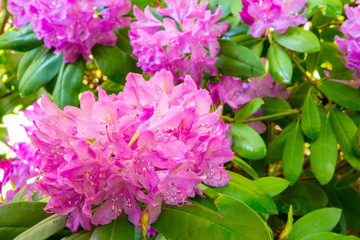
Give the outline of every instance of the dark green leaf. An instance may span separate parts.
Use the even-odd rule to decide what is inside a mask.
[[[311,143],[311,150],[310,161],[313,172],[317,179],[322,185],[328,183],[332,178],[334,173],[338,155],[337,140],[331,126],[330,119],[330,113],[325,113],[325,110],[322,110],[321,119],[321,128],[319,136],[316,140]]]
[[[66,227],[65,225],[67,217],[65,214],[65,216],[53,215],[43,220],[37,224],[33,226],[16,237],[14,240],[24,240],[45,239],[51,236],[62,229]]]
[[[28,95],[37,91],[41,87],[50,81],[59,71],[63,61],[62,58],[62,54],[56,55],[49,51],[45,49],[45,51],[42,51],[34,60],[26,70],[23,76],[20,80],[19,88],[21,95]]]
[[[294,215],[300,215],[300,216],[315,210],[326,206],[328,202],[327,196],[322,189],[312,184],[303,181],[299,181],[292,186],[287,188],[286,190],[279,195],[275,196],[274,199],[278,207],[279,211],[287,213],[290,205],[294,206],[293,207]]]
[[[84,230],[79,232],[78,232],[69,236],[63,237],[65,238],[61,240],[90,240],[90,239],[92,235],[92,231],[90,232]]]
[[[283,99],[282,98],[272,97],[266,97],[262,99],[264,100],[263,110],[263,116],[279,113],[284,112],[291,110],[291,107],[289,103]],[[276,117],[278,118],[274,118],[271,120],[277,120],[283,118],[281,117]]]
[[[292,186],[296,181],[302,171],[304,160],[304,139],[298,122],[294,129],[292,129],[286,141],[282,157],[283,163],[284,174],[287,180],[289,180]]]
[[[41,51],[48,51],[43,47],[38,47],[26,53],[21,60],[17,71],[17,76],[20,81],[27,69],[34,60],[38,54],[39,55]]]
[[[21,227],[1,227],[0,230],[0,239],[3,240],[13,240],[15,237],[23,232],[29,228]]]
[[[358,157],[360,157],[360,128],[359,128],[356,133],[352,141],[352,147],[354,154]]]
[[[222,40],[224,41],[220,41],[221,45],[221,50],[220,55],[217,60],[216,65],[219,69],[223,71],[224,74],[235,77],[254,77],[259,76],[265,72],[265,68],[263,64],[260,59],[253,54],[252,51],[245,47],[241,46],[236,46],[235,42],[228,41]]]
[[[272,198],[260,187],[253,182],[246,178],[238,174],[229,171],[231,178],[228,185],[220,188],[211,188],[219,193],[227,195],[235,198],[245,203],[254,210],[258,212],[270,214],[277,214],[277,209],[275,204]]]
[[[268,51],[267,56],[269,63],[269,70],[270,74],[275,81],[284,84],[290,84],[291,82],[292,75],[293,71],[292,63],[290,58],[286,51],[281,48],[277,43],[272,43],[269,48]]]
[[[343,7],[341,1],[337,0],[308,0],[307,3],[307,11],[308,11],[307,15],[309,16],[313,14],[318,11],[319,7],[320,8],[324,16],[331,17],[336,17],[340,16],[343,10]]]
[[[127,69],[126,54],[117,47],[116,46],[112,47],[101,45],[95,45],[92,50],[93,55],[103,74],[107,76],[111,80],[117,83],[121,84],[125,84],[125,78],[128,72]]]
[[[129,34],[128,35],[129,28],[120,28],[122,29],[118,29],[114,30],[116,31],[115,33],[117,37],[117,40],[116,45],[119,49],[123,51],[128,55],[130,56],[132,53],[133,49],[130,43]],[[137,2],[147,2],[142,0],[140,1]],[[135,5],[134,2],[133,2],[134,6]],[[149,1],[152,2],[152,0]],[[137,6],[141,7],[138,5],[137,5]]]
[[[285,190],[289,185],[289,181],[286,180],[286,179],[275,177],[263,177],[258,179],[257,179],[253,182],[255,183],[259,186],[268,194],[272,197],[273,197],[279,194]]]
[[[266,147],[264,141],[256,131],[248,125],[240,123],[232,123],[232,130],[229,132],[233,138],[233,150],[242,156],[249,159],[260,159],[266,156]]]
[[[346,236],[334,233],[326,232],[322,233],[315,233],[307,236],[301,239],[302,240],[338,240],[357,240],[360,239],[354,236]]]
[[[288,236],[288,240],[299,240],[304,238],[304,237],[314,233],[326,232],[330,232],[336,225],[339,221],[341,214],[341,209],[333,208],[322,208],[324,209],[319,209],[309,213],[297,220],[293,226],[292,230]]]
[[[305,101],[303,107],[302,115],[301,120],[301,124],[302,130],[306,136],[310,139],[316,139],[320,131],[321,127],[321,121],[319,111],[317,106],[314,101],[313,96],[309,93],[305,99]]]
[[[309,53],[306,59],[306,68],[309,72],[313,73],[316,68],[318,64],[320,55],[320,52],[315,52],[317,53]]]
[[[348,85],[335,81],[322,81],[318,86],[328,97],[341,106],[350,109],[358,111],[360,111],[360,91],[359,91]]]
[[[350,185],[357,181],[360,177],[360,171],[352,168],[350,170],[341,176],[341,178],[337,179],[334,184],[334,189],[338,190],[343,189],[350,187]]]
[[[34,33],[31,28],[30,24],[23,26],[20,30],[16,29],[7,32],[0,36],[0,49],[8,49],[25,52],[40,46],[44,43],[43,42],[38,40],[37,38],[37,34]]]
[[[84,76],[86,64],[82,58],[79,58],[76,62],[72,63],[63,63],[63,65],[58,76],[53,94],[53,98],[54,102],[58,107],[62,109],[68,105],[75,106],[79,106],[79,100],[78,96],[80,92],[81,86],[83,85],[82,81]]]
[[[248,174],[255,179],[259,178],[259,177],[256,171],[247,163],[243,160],[239,158],[236,156],[234,156],[233,162],[235,163],[243,170]]]
[[[234,117],[234,119],[235,121],[243,119],[248,117],[252,115],[258,111],[264,103],[264,101],[260,98],[254,98],[249,102],[242,105],[236,113]]]
[[[111,223],[107,225],[97,227],[92,234],[90,240],[100,240],[104,239],[109,240],[115,240],[119,239],[124,240],[135,240],[135,226],[128,221],[127,216],[126,214],[121,214],[118,218]]]
[[[349,116],[342,112],[338,110],[333,110],[330,115],[330,117],[332,128],[339,143],[345,159],[355,168],[359,170],[360,170],[360,159],[355,156],[352,150],[352,148],[351,143],[354,138],[357,131],[357,128]]]
[[[309,53],[316,52],[320,51],[320,42],[319,40],[313,32],[307,31],[302,28],[298,27],[290,27],[285,34],[281,34],[277,31],[274,32],[273,36],[276,41],[281,45],[289,49],[299,52],[307,52]]]

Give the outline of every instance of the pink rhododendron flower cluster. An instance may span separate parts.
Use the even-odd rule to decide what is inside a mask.
[[[335,35],[335,41],[337,42],[339,50],[345,54],[346,58],[346,67],[352,70],[356,70],[354,74],[356,78],[360,77],[360,30],[359,32],[360,26],[360,7],[350,7],[349,5],[345,5],[347,20],[345,20],[341,27],[341,30],[347,38],[345,39]]]
[[[303,14],[299,13],[304,8],[306,4],[306,0],[242,0],[243,6],[240,16],[243,22],[248,25],[251,25],[250,34],[255,38],[259,37],[266,31],[270,28],[277,30],[281,33],[285,33],[289,27],[293,26],[297,26],[307,23],[307,18]]]
[[[134,14],[137,20],[131,24],[131,28],[129,33],[131,44],[134,48],[133,53],[138,59],[137,65],[146,73],[153,74],[161,69],[166,69],[171,71],[177,81],[183,80],[186,74],[190,74],[197,84],[199,84],[204,71],[208,72],[213,76],[218,74],[218,70],[214,65],[217,59],[216,56],[218,54],[220,47],[218,40],[220,36],[226,32],[228,25],[226,22],[215,23],[220,20],[222,10],[220,6],[213,15],[210,10],[206,10],[207,1],[189,0],[184,1],[176,0],[165,0],[167,7],[162,9],[158,8],[157,13],[165,18],[161,21],[156,18],[151,11],[150,7],[146,7],[144,13],[136,6],[134,6]]]
[[[7,190],[5,198],[8,203],[22,187],[27,186],[25,193],[31,199],[33,193],[36,189],[34,184],[28,182],[30,179],[39,177],[39,171],[37,168],[37,161],[38,153],[37,149],[33,147],[30,141],[30,137],[36,129],[32,122],[28,120],[28,118],[37,119],[42,117],[42,111],[37,102],[28,107],[25,111],[15,115],[8,115],[4,117],[4,123],[7,128],[8,136],[7,141],[12,151],[12,160],[3,159],[0,163],[0,167],[3,171],[3,175],[0,184],[0,192],[2,195],[4,186],[10,183],[15,189]]]
[[[186,76],[183,83],[173,87],[173,76],[171,72],[163,70],[154,75],[149,81],[145,81],[141,75],[129,73],[123,92],[116,95],[107,95],[104,90],[98,87],[99,95],[97,102],[91,92],[85,92],[81,95],[80,108],[66,106],[63,111],[58,108],[44,95],[41,99],[41,106],[45,115],[41,120],[35,120],[37,130],[32,139],[33,145],[39,149],[40,157],[39,167],[42,177],[37,183],[41,192],[51,197],[46,208],[60,215],[70,214],[66,225],[73,231],[77,231],[79,224],[86,230],[91,230],[91,223],[96,225],[109,223],[125,212],[130,222],[139,227],[142,215],[147,211],[149,224],[153,223],[160,213],[162,202],[173,205],[187,203],[186,198],[202,194],[197,185],[202,182],[215,187],[227,185],[230,177],[224,169],[223,164],[232,160],[231,139],[225,133],[227,128],[220,118],[221,107],[210,114],[211,99],[209,93],[203,89],[198,90],[197,86],[190,76]],[[93,213],[91,207],[101,204]]]
[[[96,44],[101,44],[110,46],[114,46],[117,39],[112,29],[129,26],[131,21],[130,17],[122,17],[127,14],[132,6],[129,0],[56,0],[52,1],[42,0],[8,0],[8,11],[15,15],[14,24],[18,28],[32,21],[31,26],[34,32],[38,34],[38,40],[43,39],[45,47],[50,48],[55,47],[56,49],[54,53],[58,54],[64,51],[64,58],[65,62],[73,62],[81,55],[88,61],[92,60],[88,57],[91,53],[91,48]]]

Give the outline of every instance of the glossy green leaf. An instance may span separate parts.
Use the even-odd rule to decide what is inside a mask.
[[[355,156],[352,150],[352,148],[351,143],[354,138],[357,131],[357,128],[354,123],[349,116],[342,112],[338,110],[333,110],[330,115],[330,119],[332,127],[332,128],[339,143],[345,159],[355,168],[359,170],[360,170],[360,159]]]
[[[53,93],[53,98],[54,102],[58,107],[62,109],[68,105],[75,106],[79,106],[79,100],[78,96],[80,92],[81,88],[83,84],[82,82],[84,75],[86,66],[86,62],[80,57],[76,62],[72,63],[63,63],[63,65],[58,76],[55,87]]]
[[[278,195],[274,197],[276,203],[279,211],[287,213],[290,205],[294,206],[293,207],[294,215],[300,216],[315,210],[326,206],[328,202],[327,196],[322,189],[310,183],[302,181],[299,181],[292,186],[288,187],[285,191]]]
[[[92,231],[90,232],[84,230],[79,232],[78,232],[69,236],[63,238],[62,240],[90,240],[90,239],[92,235]]]
[[[21,227],[1,227],[0,230],[0,239],[3,240],[13,240],[15,237],[23,232],[29,228]]]
[[[46,49],[44,49],[34,60],[26,70],[23,76],[20,80],[19,88],[21,95],[28,95],[37,91],[41,87],[50,81],[58,72],[63,62],[62,54],[58,55],[53,54],[53,53]]]
[[[267,57],[269,62],[269,70],[270,74],[275,81],[284,84],[290,84],[293,72],[293,68],[292,63],[290,57],[286,52],[285,50],[280,47],[277,43],[272,43],[269,48],[267,53]]]
[[[297,179],[301,174],[304,161],[304,139],[298,122],[294,129],[292,129],[289,135],[285,144],[282,157],[283,163],[284,174],[287,180],[289,180],[291,185],[295,183]]]
[[[218,239],[241,240],[245,239],[252,240],[265,239],[270,239],[270,237],[265,224],[257,214],[242,202],[228,196],[221,196],[215,201],[221,213],[219,214],[199,204],[194,202],[190,205],[185,205],[181,207],[165,205],[162,207],[161,214],[156,222],[151,226],[157,231],[164,236],[169,239],[175,240],[180,239],[206,239],[213,240]],[[229,212],[229,207],[233,208],[231,212]],[[234,221],[234,217],[236,217],[236,221]]]
[[[314,101],[312,94],[308,94],[304,102],[301,120],[301,125],[303,133],[310,139],[316,139],[319,133],[320,133],[321,125],[321,121],[319,111],[317,106]]]
[[[306,58],[306,69],[311,73],[313,73],[316,68],[317,68],[320,56],[320,52],[315,52],[317,53],[309,53]]]
[[[260,98],[255,98],[241,106],[234,116],[234,120],[236,121],[239,120],[244,119],[252,115],[258,111],[264,103],[264,101]]]
[[[243,157],[250,159],[260,159],[266,157],[266,147],[264,141],[256,131],[248,125],[240,123],[232,123],[232,130],[229,132],[233,138],[233,150]]]
[[[360,128],[359,128],[356,133],[352,141],[352,147],[354,154],[358,157],[360,157]]]
[[[342,4],[340,0],[308,0],[307,3],[307,9],[308,13],[307,14],[308,16],[314,14],[320,8],[324,16],[331,17],[337,17],[341,15],[343,10],[343,8]]]
[[[282,98],[272,97],[267,97],[263,98],[264,102],[263,109],[263,116],[284,112],[291,110],[291,107],[289,103],[283,99]],[[277,120],[283,118],[281,117],[276,117],[271,120]]]
[[[316,178],[322,185],[328,183],[332,178],[334,174],[338,156],[337,140],[333,131],[330,121],[330,113],[325,113],[324,109],[321,115],[321,128],[319,136],[315,141],[311,142],[311,152],[310,159],[311,167]]]
[[[326,232],[323,233],[315,233],[307,236],[301,239],[302,240],[338,240],[358,240],[360,239],[354,236],[346,236],[334,233]]]
[[[116,46],[130,56],[132,53],[133,49],[130,43],[129,34],[129,27],[125,28],[123,28],[114,30],[117,37],[117,39]],[[132,2],[133,4],[139,6],[137,7],[141,7],[133,2]],[[142,0],[140,1],[137,2],[147,2]]]
[[[264,47],[264,41],[261,41],[255,45],[252,49],[251,51],[252,51],[255,56],[260,57],[261,57],[262,52]]]
[[[277,214],[277,210],[276,205],[273,200],[266,192],[266,191],[250,180],[238,174],[229,171],[231,178],[229,182],[226,186],[219,188],[210,188],[219,193],[227,195],[235,198],[245,203],[254,210],[258,212],[270,214]]]
[[[304,238],[304,237],[314,233],[326,232],[330,232],[336,225],[339,221],[341,214],[341,209],[335,208],[322,208],[324,209],[319,209],[309,213],[297,220],[293,226],[293,228],[288,237],[288,240],[299,240]]]
[[[45,48],[43,47],[38,47],[26,53],[21,60],[18,67],[17,74],[18,79],[21,80],[28,67],[29,67],[36,57],[40,52],[44,51]]]
[[[128,216],[125,214],[121,214],[118,218],[111,223],[103,226],[98,226],[94,231],[91,236],[90,240],[100,240],[104,239],[111,240],[119,240],[117,239],[126,240],[135,240],[135,232],[136,230],[134,225],[127,220]]]
[[[341,106],[350,109],[358,111],[360,111],[360,91],[357,90],[350,86],[346,84],[335,81],[322,81],[318,86],[328,97]]]
[[[247,163],[243,160],[239,158],[236,156],[234,156],[233,162],[235,163],[243,170],[248,174],[255,179],[259,178],[259,177],[256,171]]]
[[[275,177],[264,177],[254,180],[254,183],[261,187],[266,193],[272,197],[273,197],[279,194],[285,190],[289,185],[289,181],[286,180],[286,179]]]
[[[291,50],[297,51],[298,52],[307,52],[309,53],[316,52],[320,51],[320,42],[316,35],[310,31],[307,31],[302,28],[298,27],[290,27],[285,34],[281,34],[277,31],[276,30],[273,34],[274,39],[281,45]]]
[[[37,34],[34,33],[31,28],[30,24],[28,24],[19,29],[14,29],[10,31],[8,31],[2,35],[0,37],[0,49],[8,49],[25,52],[33,49],[42,45],[43,45],[43,42],[37,39]]]
[[[120,84],[124,84],[126,76],[128,72],[128,68],[126,60],[127,55],[116,46],[112,47],[101,45],[95,45],[92,49],[92,53],[103,74],[107,76],[110,80]]]
[[[279,135],[280,136],[276,137],[273,141],[272,140],[268,148],[268,153],[267,158],[268,162],[272,163],[278,160],[281,160],[282,158],[283,150],[289,136],[291,132],[292,132],[296,125],[296,122],[292,122],[292,123],[285,127]]]
[[[65,224],[68,216],[52,215],[33,226],[16,237],[14,240],[28,240],[41,239],[45,239],[51,236],[62,229],[66,227]]]
[[[245,47],[241,46],[237,46],[234,42],[228,41],[220,41],[221,47],[220,54],[216,63],[217,68],[221,71],[226,75],[236,77],[254,77],[259,76],[265,72],[265,68],[263,64],[260,59],[253,54],[252,51]]]

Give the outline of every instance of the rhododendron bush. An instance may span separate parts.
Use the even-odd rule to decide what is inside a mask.
[[[0,20],[0,239],[190,239],[307,240],[358,239],[360,235],[360,93],[360,1],[338,0],[131,0],[2,0]]]

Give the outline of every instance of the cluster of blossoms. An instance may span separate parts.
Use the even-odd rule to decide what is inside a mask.
[[[134,6],[134,14],[138,21],[132,22],[129,33],[131,45],[133,46],[133,54],[139,59],[137,64],[146,73],[153,74],[161,69],[166,69],[171,71],[176,81],[184,80],[186,74],[190,74],[197,84],[199,84],[204,71],[213,76],[218,75],[218,70],[214,65],[217,59],[216,56],[218,54],[220,47],[218,40],[220,36],[226,32],[228,25],[226,22],[215,23],[221,19],[222,10],[220,6],[213,15],[210,10],[206,10],[206,1],[190,0],[186,1],[174,0],[165,0],[167,8],[157,8],[157,12],[160,16],[164,16],[162,20],[157,19],[150,10],[150,7],[146,7],[144,13],[136,6]]]
[[[342,33],[348,38],[344,39],[338,36],[335,36],[335,41],[337,42],[339,50],[343,52],[346,56],[347,61],[345,66],[351,70],[356,70],[353,77],[357,78],[360,77],[360,32],[357,30],[360,29],[360,7],[350,7],[349,5],[345,5],[347,20],[342,24],[341,29]],[[360,1],[357,2],[359,5]]]
[[[91,48],[96,44],[101,44],[111,46],[115,46],[117,38],[113,32],[114,29],[129,26],[131,21],[130,17],[123,17],[131,8],[131,2],[127,0],[55,0],[50,2],[46,0],[8,0],[7,7],[9,12],[15,15],[14,21],[14,25],[19,28],[32,21],[31,29],[36,33],[39,40],[43,39],[45,47],[49,48],[56,47],[55,53],[58,54],[64,51],[64,58],[65,62],[74,62],[81,54],[86,60],[90,61]]]
[[[24,194],[30,196],[30,201],[34,191],[36,191],[36,186],[32,183],[28,183],[33,179],[39,177],[39,171],[37,168],[37,159],[39,154],[36,148],[33,147],[31,143],[30,138],[36,130],[35,126],[33,124],[28,118],[37,119],[42,117],[42,111],[38,103],[35,103],[28,107],[25,111],[15,115],[8,115],[4,117],[4,123],[7,128],[8,136],[7,140],[8,144],[11,148],[12,153],[10,154],[11,160],[4,159],[0,161],[0,168],[2,171],[2,175],[0,183],[0,195],[6,190],[6,196],[0,196],[5,199],[8,203],[22,187],[27,186]],[[7,188],[10,183],[13,189],[8,190]]]
[[[268,72],[264,77],[258,77],[249,79],[250,82],[244,84],[241,79],[228,76],[220,77],[219,83],[208,83],[208,87],[210,92],[213,103],[218,104],[220,100],[222,104],[227,104],[236,112],[238,108],[249,101],[254,98],[275,97],[279,97],[285,99],[290,96],[290,91],[286,89],[286,85],[275,82]],[[266,131],[266,127],[261,121],[249,123],[257,132],[262,133]],[[262,110],[260,110],[254,114],[253,117],[260,117],[262,114]],[[265,64],[266,60],[261,59]]]
[[[58,108],[44,95],[41,100],[44,117],[34,121],[37,130],[30,139],[39,152],[39,167],[42,177],[37,183],[41,193],[51,196],[46,209],[61,215],[70,214],[66,225],[73,231],[77,231],[80,223],[85,230],[91,230],[91,224],[108,224],[123,212],[128,215],[128,220],[140,228],[140,220],[144,212],[148,213],[148,224],[154,223],[160,213],[162,203],[176,205],[187,203],[186,198],[202,194],[197,185],[202,182],[217,187],[226,185],[230,178],[222,164],[232,160],[231,139],[224,133],[228,129],[220,119],[221,107],[210,114],[211,99],[209,93],[203,89],[198,90],[197,86],[190,76],[186,76],[183,83],[173,87],[173,76],[170,71],[162,70],[154,75],[149,81],[145,81],[141,75],[129,73],[123,92],[116,95],[108,95],[99,87],[99,100],[97,102],[91,92],[85,92],[81,95],[80,108],[66,106],[63,111]],[[101,204],[93,214],[92,206]]]
[[[294,26],[298,26],[307,23],[307,18],[303,15],[305,12],[301,14],[299,12],[304,8],[306,4],[306,0],[242,0],[243,6],[240,16],[243,22],[248,25],[251,25],[250,34],[255,38],[259,37],[270,28],[277,30],[281,33],[285,33],[289,27]]]

